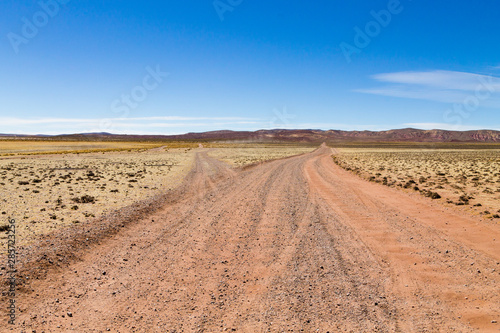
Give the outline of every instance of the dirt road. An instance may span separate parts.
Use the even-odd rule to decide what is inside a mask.
[[[198,152],[195,167],[180,198],[152,215],[129,225],[112,238],[81,253],[81,260],[30,285],[32,292],[18,296],[19,313],[16,331],[39,332],[218,332],[222,331],[257,332],[464,332],[472,331],[500,332],[500,308],[500,227],[452,212],[427,199],[361,180],[341,169],[331,161],[332,150],[323,146],[312,153],[262,164],[243,171],[233,171],[202,152]]]

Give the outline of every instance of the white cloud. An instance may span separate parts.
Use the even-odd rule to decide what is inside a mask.
[[[0,117],[0,133],[24,134],[31,135],[42,134],[51,135],[81,133],[106,132],[117,134],[160,135],[170,135],[181,134],[194,131],[200,132],[225,129],[251,131],[274,128],[299,129],[369,130],[373,131],[386,130],[394,128],[388,125],[368,125],[336,123],[304,123],[291,123],[281,126],[271,126],[271,122],[267,119],[236,117],[191,117],[170,116],[166,117],[147,117],[102,119],[94,118],[46,118],[28,119],[9,117]]]
[[[421,87],[395,86],[369,89],[357,89],[356,92],[393,97],[413,99],[426,100],[448,103],[453,103],[458,102],[464,99],[468,96],[468,93],[460,91],[434,90]]]
[[[407,85],[416,85],[448,90],[456,90],[473,91],[479,87],[483,86],[487,86],[493,90],[500,91],[500,79],[496,77],[485,75],[471,73],[439,70],[434,71],[420,72],[407,72],[385,73],[372,76],[376,81],[384,82],[397,83]]]
[[[255,118],[235,117],[193,117],[167,116],[165,117],[147,117],[125,118],[46,118],[29,119],[10,117],[0,117],[0,133],[35,134],[51,134],[101,132],[107,132],[116,134],[123,133],[144,133],[146,130],[148,134],[171,134],[184,133],[188,131],[192,128],[198,128],[202,131],[209,130],[214,130],[224,128],[232,128],[254,126],[264,126],[265,122]],[[162,129],[167,129],[174,132],[164,133]]]
[[[249,121],[256,120],[256,118],[230,117],[190,117],[168,116],[166,117],[147,117],[125,118],[40,118],[32,119],[8,117],[0,117],[0,126],[25,125],[48,124],[67,124],[98,123],[104,120],[115,122],[123,122],[125,123],[141,121],[198,121],[202,120],[217,121]]]
[[[500,78],[494,76],[471,73],[451,71],[435,70],[436,71],[415,72],[409,71],[405,72],[385,73],[373,75],[373,79],[386,85],[380,87],[354,90],[357,92],[402,98],[436,101],[446,103],[462,103],[468,98],[476,96],[480,96],[481,106],[486,107],[495,108],[500,107]]]
[[[258,122],[245,122],[238,121],[234,122],[205,122],[199,123],[201,122],[195,123],[116,123],[117,127],[124,128],[165,128],[188,127],[222,127],[230,125],[254,124],[258,124]]]

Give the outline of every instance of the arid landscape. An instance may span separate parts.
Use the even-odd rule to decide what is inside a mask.
[[[118,142],[106,141],[102,142],[70,141],[52,141],[40,139],[30,140],[21,140],[5,139],[0,141],[0,156],[33,155],[52,154],[62,154],[67,153],[74,154],[94,152],[127,151],[132,151],[145,150],[162,146],[158,143],[128,142]],[[189,144],[183,143],[181,147],[189,147]]]
[[[234,167],[243,167],[256,164],[275,159],[285,158],[310,152],[316,148],[314,145],[296,145],[298,146],[290,145],[233,145],[233,147],[229,146],[221,149],[214,149],[209,152],[209,156],[225,162]]]
[[[364,148],[346,148],[340,149],[340,153],[333,156],[334,162],[344,168],[368,180],[388,186],[395,187],[418,192],[425,196],[457,206],[466,206],[475,213],[480,214],[489,219],[500,219],[500,150],[494,149],[461,149],[457,150],[449,149],[430,149]]]
[[[431,4],[409,0],[361,1],[137,1],[0,0],[2,40],[0,123],[0,332],[41,333],[151,333],[273,332],[318,333],[500,333],[500,41],[500,1],[436,1]]]
[[[68,227],[96,217],[100,217],[139,201],[170,191],[178,187],[191,169],[194,161],[194,148],[199,144],[177,143],[168,145],[106,142],[98,144],[75,142],[70,143],[38,142],[29,146],[29,142],[8,142],[0,147],[0,152],[8,152],[7,157],[0,157],[0,184],[3,194],[0,228],[7,228],[7,215],[15,211],[15,218],[22,223],[17,228],[19,245],[27,245],[37,237],[63,227]],[[268,160],[290,156],[310,151],[315,148],[288,146],[270,146],[264,147],[239,145],[231,148],[225,144],[226,148],[209,150],[211,154],[234,166],[243,166]],[[7,236],[3,233],[0,237],[0,253],[5,253]],[[83,147],[87,147],[87,153],[81,153]],[[73,148],[76,152],[64,153]]]
[[[17,244],[17,325],[4,326],[6,331],[39,332],[205,332],[228,331],[255,332],[499,332],[500,306],[500,221],[497,217],[499,197],[499,149],[434,149],[381,147],[357,148],[338,148],[317,144],[256,144],[204,143],[132,145],[122,143],[119,150],[53,154],[67,149],[67,145],[47,144],[35,154],[25,155],[25,143],[17,151],[11,141],[8,155],[0,158],[0,182],[2,193],[2,224],[15,217]],[[0,277],[7,276],[7,236],[2,231]],[[7,304],[7,283],[2,284],[2,303]],[[95,149],[110,149],[103,144]]]
[[[55,229],[71,226],[92,218],[101,216],[145,198],[170,190],[178,186],[191,169],[194,158],[191,148],[178,148],[170,149],[159,148],[151,150],[138,152],[117,152],[74,154],[47,154],[0,158],[0,184],[2,191],[2,209],[1,213],[4,218],[0,226],[7,224],[6,218],[7,214],[20,222],[17,231],[19,245],[24,245],[32,241],[33,237],[48,233]],[[6,235],[1,235],[0,240],[2,252],[6,251]]]

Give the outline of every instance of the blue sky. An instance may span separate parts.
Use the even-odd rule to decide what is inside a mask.
[[[40,1],[4,0],[0,3],[0,91],[0,133],[52,134],[86,132],[103,132],[141,134],[168,134],[225,129],[252,130],[271,128],[294,128],[378,130],[406,127],[456,129],[500,129],[500,3],[496,1],[426,1],[422,0],[358,1],[263,1],[231,0],[139,1],[44,0]]]

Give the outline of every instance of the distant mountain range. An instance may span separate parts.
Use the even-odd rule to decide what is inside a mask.
[[[424,130],[407,128],[384,131],[353,131],[331,130],[291,130],[283,129],[248,131],[234,131],[226,130],[197,133],[190,133],[179,135],[118,135],[107,133],[86,133],[51,136],[41,135],[14,135],[0,134],[1,138],[33,139],[97,141],[154,141],[175,140],[210,141],[266,142],[393,142],[435,142],[500,143],[500,131],[490,130],[457,131],[437,130]]]

